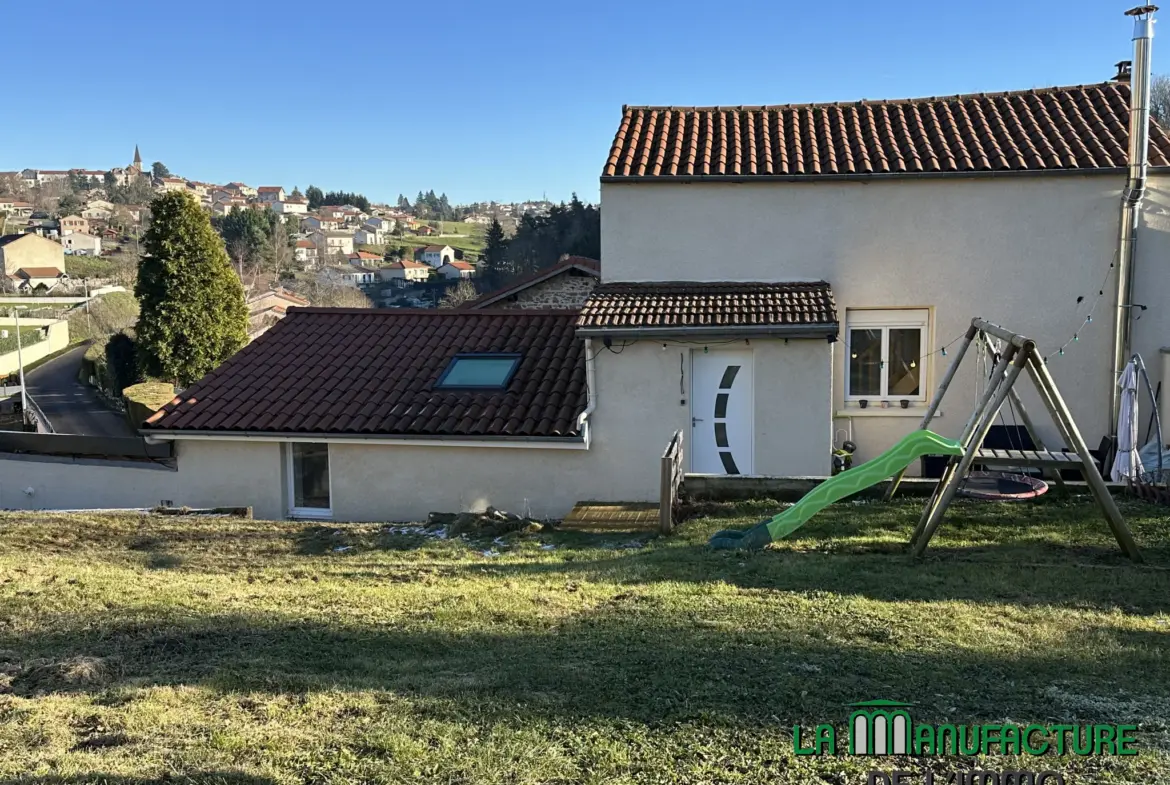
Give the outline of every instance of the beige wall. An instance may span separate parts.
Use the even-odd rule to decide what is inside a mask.
[[[18,269],[24,267],[55,267],[65,272],[64,252],[60,244],[36,235],[31,234],[0,247],[0,259],[3,263],[4,275],[11,275]]]
[[[152,507],[167,499],[175,505],[197,507],[228,506],[253,506],[257,517],[270,519],[283,517],[280,447],[274,443],[224,442],[184,442],[179,445],[178,472],[148,464],[112,463],[6,455],[0,456],[0,509],[59,509]]]
[[[37,326],[47,329],[48,334],[46,338],[28,346],[22,346],[21,352],[13,351],[0,356],[0,376],[18,372],[21,360],[26,366],[69,346],[68,322],[64,320],[36,319],[21,319],[20,323],[22,332],[30,327]],[[0,327],[15,332],[15,321],[8,318],[0,318]]]
[[[1102,284],[1116,251],[1121,176],[1004,178],[760,184],[602,184],[604,280],[829,280],[843,320],[848,307],[930,307],[933,314],[933,349],[960,334],[976,314],[1034,337],[1045,351],[1054,351],[1077,330]],[[1050,367],[1091,447],[1107,429],[1110,378],[1109,353],[1115,279],[1109,278],[1091,324]],[[1170,298],[1170,181],[1154,177],[1139,236],[1136,299],[1151,306],[1135,325],[1135,346],[1150,361],[1170,338],[1170,308],[1159,307]],[[851,430],[861,459],[872,457],[917,425],[922,408],[862,411],[843,407],[844,350],[835,344],[833,407],[842,414],[835,427]],[[973,364],[966,364],[945,400],[935,430],[955,436],[973,407],[976,378]],[[1025,400],[1049,441],[1059,442],[1031,391]],[[927,373],[932,391],[950,358],[933,357]],[[1088,301],[1077,309],[1079,295]]]

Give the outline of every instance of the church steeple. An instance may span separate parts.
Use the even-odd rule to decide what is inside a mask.
[[[139,150],[138,146],[136,143],[135,148],[133,163],[137,165],[141,169],[142,159]]]

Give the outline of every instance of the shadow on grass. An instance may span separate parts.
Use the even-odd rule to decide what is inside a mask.
[[[914,625],[865,616],[831,624],[814,623],[744,630],[720,618],[673,611],[659,599],[628,592],[558,625],[519,628],[506,625],[478,630],[421,623],[411,628],[343,628],[232,615],[186,620],[159,619],[78,627],[37,636],[0,638],[20,662],[88,658],[119,663],[101,679],[67,683],[42,677],[34,683],[18,669],[10,687],[16,695],[33,696],[55,692],[92,694],[97,699],[152,685],[199,685],[223,692],[306,693],[331,690],[374,690],[398,697],[425,699],[430,716],[498,721],[529,715],[560,720],[602,716],[655,725],[694,721],[779,727],[844,719],[850,702],[878,698],[912,701],[920,717],[991,721],[1007,712],[1015,720],[1152,721],[1170,698],[1170,681],[1157,635],[1136,639],[1105,625],[1076,629],[1050,648],[1020,649],[1017,638],[1002,649],[991,636],[983,646],[943,647]]]
[[[273,785],[275,781],[268,778],[227,771],[201,771],[182,773],[169,773],[156,777],[145,778],[96,772],[65,777],[49,775],[39,776],[22,776],[0,780],[0,785],[187,785],[209,785]]]

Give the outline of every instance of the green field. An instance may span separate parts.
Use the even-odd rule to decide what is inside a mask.
[[[872,765],[865,759],[799,757],[793,754],[792,726],[845,722],[850,702],[879,698],[909,701],[916,722],[1131,723],[1138,725],[1136,757],[884,759],[882,769],[1055,769],[1079,783],[1163,782],[1170,778],[1170,519],[1165,508],[1121,503],[1150,564],[1136,568],[1121,558],[1089,502],[1048,499],[1020,506],[956,503],[923,562],[902,552],[921,502],[838,504],[785,541],[763,552],[712,552],[704,543],[716,529],[753,522],[775,511],[775,502],[706,505],[671,538],[542,533],[493,542],[433,539],[370,525],[333,525],[137,515],[0,514],[0,778],[2,782],[433,783],[801,783],[861,785]]]

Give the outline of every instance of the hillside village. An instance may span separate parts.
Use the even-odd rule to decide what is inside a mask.
[[[159,162],[146,169],[137,145],[131,163],[106,170],[75,169],[65,170],[28,169],[0,173],[0,236],[34,234],[60,244],[62,258],[28,270],[14,269],[2,282],[8,291],[37,294],[70,293],[84,289],[83,278],[94,284],[129,284],[133,279],[141,237],[150,223],[149,199],[175,190],[190,194],[221,226],[236,211],[254,211],[287,233],[288,250],[248,248],[233,244],[223,231],[228,251],[250,295],[262,300],[266,294],[287,289],[303,302],[369,307],[436,307],[459,282],[476,280],[486,232],[494,221],[510,233],[525,216],[546,216],[552,206],[548,201],[489,203],[450,207],[441,196],[444,212],[460,220],[435,220],[400,196],[398,205],[374,204],[316,204],[296,187],[204,182],[174,175]],[[261,256],[277,258],[272,264],[262,263]],[[352,296],[339,289],[355,290]]]

